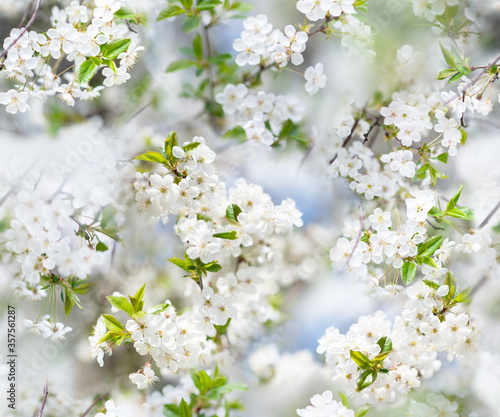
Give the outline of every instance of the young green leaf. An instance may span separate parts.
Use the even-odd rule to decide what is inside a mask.
[[[125,330],[121,323],[117,320],[114,316],[106,314],[102,314],[104,315],[101,315],[106,326],[108,330],[115,332],[119,332]]]
[[[420,255],[423,257],[428,257],[433,255],[439,248],[443,241],[443,237],[441,236],[433,236],[418,245],[418,255]]]
[[[234,240],[238,238],[237,233],[236,231],[232,231],[228,232],[224,232],[213,234],[213,237],[219,238],[223,239]]]
[[[175,257],[173,258],[166,259],[175,265],[179,267],[187,272],[189,272],[188,266],[184,260]]]
[[[180,404],[180,417],[192,417],[192,414],[191,409],[188,404],[183,398]]]
[[[440,43],[441,50],[446,62],[453,68],[456,66],[455,60],[451,52],[448,50]]]
[[[118,57],[121,53],[126,51],[131,43],[131,39],[126,38],[128,39],[118,39],[108,43],[104,51],[103,55],[107,58],[111,59],[112,60]]]
[[[178,6],[173,5],[165,8],[161,11],[156,21],[160,21],[177,15],[184,14],[186,10]]]
[[[201,11],[204,10],[210,10],[223,3],[219,0],[200,0],[196,6],[196,9]]]
[[[348,400],[346,395],[340,391],[338,391],[338,393],[341,399],[342,404],[347,408],[349,407]]]
[[[245,142],[247,138],[246,137],[246,133],[242,126],[237,126],[232,129],[226,132],[222,135],[222,139],[226,139],[235,140],[238,142]]]
[[[378,374],[376,370],[368,369],[363,372],[359,377],[357,383],[357,391],[361,391],[375,382],[376,379]]]
[[[99,242],[96,246],[96,251],[104,252],[108,250],[109,248],[103,242],[99,241]]]
[[[131,316],[135,315],[134,314],[134,310],[131,304],[125,297],[121,296],[115,296],[111,295],[106,297],[109,302],[117,309],[125,312]]]
[[[417,269],[415,264],[411,262],[404,262],[403,266],[401,268],[401,273],[402,279],[405,284],[408,284],[414,280],[416,276]]]
[[[368,357],[360,351],[356,351],[350,350],[350,358],[362,369],[370,369],[372,365],[372,363]]]
[[[183,20],[181,24],[181,28],[185,33],[189,33],[193,31],[198,27],[200,23],[200,19],[198,15],[192,15],[194,16],[187,17]]]
[[[392,350],[392,340],[388,337],[382,337],[377,341],[377,345],[379,345],[381,349],[380,353],[384,353],[389,352]]]
[[[187,59],[181,59],[173,62],[167,67],[166,72],[168,73],[186,69],[193,66],[196,66],[197,64],[195,61]]]
[[[241,208],[238,205],[234,204],[230,204],[226,209],[226,218],[234,222],[238,222],[237,218],[240,213],[242,212]]]
[[[163,164],[167,164],[168,162],[164,156],[160,153],[155,151],[149,151],[145,153],[135,157],[134,159],[151,162],[159,163]]]
[[[210,272],[214,272],[213,273],[220,271],[222,269],[221,264],[220,266],[217,262],[213,262],[209,264],[207,264],[205,265],[205,269]]]
[[[193,41],[193,50],[195,55],[198,60],[201,60],[203,57],[203,52],[202,39],[200,34],[197,34]]]
[[[463,185],[462,185],[457,193],[452,197],[448,203],[446,210],[447,212],[455,207],[457,203],[463,188]]]
[[[96,70],[96,66],[95,63],[90,60],[87,60],[82,63],[78,71],[77,79],[78,83],[84,83],[89,81],[94,75]]]

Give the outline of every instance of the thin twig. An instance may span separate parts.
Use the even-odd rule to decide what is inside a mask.
[[[28,6],[23,14],[22,18],[21,19],[18,26],[17,27],[18,29],[22,27],[22,25],[27,17],[30,10],[35,0],[32,0]]]
[[[13,194],[17,187],[16,185],[13,185],[9,190],[0,200],[0,207],[4,204],[7,199]],[[35,160],[31,165],[21,176],[19,180],[22,181],[28,174],[32,169],[38,162],[38,160]]]
[[[470,291],[469,293],[469,297],[471,297],[484,285],[488,278],[488,276],[484,275],[481,279],[472,286]]]
[[[363,203],[361,199],[360,204],[360,225],[358,233],[355,244],[352,251],[349,256],[346,263],[346,269],[349,265],[349,263],[360,241],[362,232],[364,228],[364,214]]]
[[[310,37],[320,32],[324,32],[324,30],[328,27],[328,23],[334,18],[331,16],[327,16],[324,23],[317,29],[307,35]]]
[[[356,129],[358,124],[359,124],[360,118],[357,118],[354,123],[350,133],[347,138],[343,142],[341,147],[344,148],[345,148],[350,140],[354,134],[355,130]],[[332,158],[329,162],[329,166],[330,165],[334,163],[338,156],[338,151]]]
[[[22,38],[34,21],[39,9],[41,2],[41,0],[37,0],[37,1],[34,12],[33,13],[25,28],[21,31],[20,35],[0,54],[0,58],[1,58],[6,55],[10,48],[13,46]]]
[[[215,102],[215,87],[214,78],[213,74],[212,67],[209,61],[212,55],[211,45],[208,31],[208,27],[206,25],[202,25],[206,51],[205,58],[207,62],[207,70],[209,93],[209,100],[211,107]],[[220,133],[220,130],[217,124],[214,114],[210,111],[209,113],[210,123],[212,127],[216,133]]]
[[[96,399],[84,412],[80,417],[85,417],[92,409],[98,402],[102,401],[104,402],[106,396],[110,394],[106,393]]]
[[[42,416],[45,406],[48,394],[48,381],[46,380],[44,385],[44,389],[42,403],[39,411],[37,415],[37,417],[42,417]]]
[[[482,227],[486,226],[493,216],[500,208],[500,201],[491,211],[486,217],[480,224],[477,228],[478,230],[484,228]]]

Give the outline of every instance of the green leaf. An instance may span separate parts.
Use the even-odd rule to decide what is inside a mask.
[[[468,219],[468,215],[464,212],[461,210],[457,208],[453,208],[455,209],[447,210],[447,212],[446,213],[451,216],[453,217],[465,219]]]
[[[438,267],[434,260],[432,258],[428,257],[422,259],[422,263],[424,263],[432,267],[437,269]]]
[[[135,157],[134,159],[145,161],[158,163],[163,164],[167,164],[168,162],[166,158],[160,153],[155,151],[149,151],[145,153]]]
[[[131,43],[131,39],[127,38],[128,39],[118,39],[108,43],[106,47],[103,55],[108,58],[110,59],[114,59],[118,57],[121,53],[126,51]]]
[[[158,314],[162,312],[167,310],[170,306],[170,304],[168,303],[162,303],[164,304],[159,304],[152,307],[148,309],[148,314],[154,315],[152,314]]]
[[[195,61],[187,59],[181,59],[173,62],[167,67],[166,71],[167,73],[181,70],[186,69],[192,66],[196,66],[197,64]]]
[[[210,10],[223,3],[219,0],[200,0],[197,5],[196,8],[198,10]]]
[[[433,255],[439,248],[443,241],[443,237],[441,236],[433,236],[418,245],[418,255],[420,255],[423,257],[428,257]]]
[[[246,391],[249,389],[248,388],[245,384],[236,382],[237,383],[231,383],[224,385],[221,387],[217,389],[218,394],[224,395],[231,392],[236,391]]]
[[[157,22],[177,15],[184,14],[186,10],[178,6],[173,5],[165,8],[161,11],[157,19],[156,20]]]
[[[460,141],[463,147],[466,143],[467,139],[467,133],[463,127],[460,127],[459,129],[461,132],[462,136],[460,140]]]
[[[244,2],[239,1],[235,1],[230,5],[229,10],[233,11],[237,11],[243,13],[245,13],[251,11],[253,8],[252,4]]]
[[[454,75],[454,76],[449,79],[448,83],[450,83],[450,84],[455,82],[456,81],[460,80],[462,78],[462,74],[458,72]]]
[[[355,414],[355,417],[365,417],[369,410],[369,406],[365,405],[357,410]]]
[[[164,149],[165,155],[166,155],[169,162],[173,162],[177,159],[173,154],[173,147],[178,146],[178,137],[176,132],[172,130],[165,141],[164,145]]]
[[[282,139],[287,137],[291,135],[295,128],[296,129],[297,127],[298,126],[289,119],[285,121],[279,134],[279,139]]]
[[[455,60],[453,56],[449,50],[448,50],[440,43],[441,50],[446,61],[450,67],[454,68],[456,65]]]
[[[165,417],[176,417],[180,416],[180,407],[175,404],[167,404],[163,406],[165,407],[164,408],[163,412]]]
[[[448,285],[449,289],[449,293],[447,294],[446,299],[449,300],[453,299],[456,293],[457,285],[456,286],[456,281],[452,273],[448,272],[445,277],[444,285]]]
[[[437,283],[436,282],[424,279],[423,281],[426,285],[435,290],[439,289],[440,285]]]
[[[64,306],[65,312],[66,317],[68,317],[72,309],[74,303],[73,302],[70,297],[66,296],[66,298],[64,302]],[[64,292],[61,292],[61,297],[63,293]]]
[[[234,222],[238,222],[237,218],[240,213],[242,212],[241,208],[238,205],[234,204],[230,204],[226,209],[226,218]]]
[[[375,356],[373,360],[374,363],[376,364],[380,364],[388,357],[391,352],[389,351],[390,352],[381,353]]]
[[[108,246],[103,243],[104,242],[99,241],[99,242],[96,246],[96,251],[99,251],[104,252],[108,250],[109,249]]]
[[[116,308],[120,310],[125,312],[131,316],[135,315],[134,314],[134,310],[132,306],[128,300],[125,297],[121,296],[115,296],[111,295],[106,297],[109,302]]]
[[[134,298],[140,301],[143,299],[145,290],[146,284],[142,284],[144,285],[138,290],[134,296]]]
[[[447,212],[455,207],[457,203],[463,188],[463,185],[462,185],[456,194],[452,197],[448,203],[446,210]]]
[[[445,216],[446,213],[443,211],[441,211],[436,207],[435,206],[431,208],[427,214],[430,216],[437,218],[441,218],[441,217]]]
[[[452,302],[456,304],[461,303],[466,303],[470,301],[470,297],[469,297],[471,289],[472,288],[468,288],[462,291],[452,299]]]
[[[175,257],[173,258],[166,259],[175,265],[179,267],[187,272],[189,272],[188,266],[184,260]]]
[[[219,65],[224,63],[232,58],[232,55],[228,53],[224,53],[224,54],[215,55],[208,58],[208,62],[211,64]]]
[[[458,73],[455,69],[449,69],[439,72],[436,78],[438,80],[442,80],[454,75]]]
[[[213,237],[219,238],[223,239],[234,240],[238,238],[237,233],[236,231],[232,231],[228,232],[224,232],[213,234]]]
[[[200,34],[197,34],[193,41],[193,50],[195,55],[198,60],[201,60],[203,57],[203,53],[202,38]]]
[[[421,179],[421,180],[425,178],[427,170],[428,170],[430,165],[429,164],[425,164],[421,166],[416,173],[417,178]]]
[[[338,391],[338,393],[341,399],[342,404],[347,408],[349,407],[348,402],[347,396],[343,393],[340,391]]]
[[[95,63],[90,60],[87,60],[82,63],[79,68],[77,78],[78,83],[84,83],[89,81],[94,75],[96,71],[96,67]]]
[[[373,366],[372,362],[366,355],[359,351],[356,351],[350,350],[350,356],[353,361],[362,369],[369,369]]]
[[[359,377],[357,383],[357,391],[361,391],[375,382],[376,379],[378,374],[376,370],[368,369],[363,372]]]
[[[181,0],[181,2],[185,9],[190,9],[193,5],[193,0]]]
[[[447,163],[448,159],[448,153],[443,153],[439,155],[438,155],[436,159],[440,161],[440,162]]]
[[[391,352],[392,348],[392,340],[388,337],[382,337],[377,341],[377,345],[379,345],[381,349],[380,353],[382,353]]]
[[[456,68],[461,75],[467,76],[471,71],[471,67],[470,69],[469,65],[465,65],[462,63],[457,63]]]
[[[457,209],[466,214],[467,217],[466,218],[467,220],[471,220],[474,219],[474,215],[473,210],[467,207],[456,207]]]
[[[78,293],[76,294],[84,295],[88,293],[91,289],[93,287],[97,284],[93,282],[85,282],[77,287],[73,288],[73,292]]]
[[[132,9],[124,7],[121,7],[119,10],[114,13],[114,16],[118,18],[125,19],[134,19],[136,16],[136,14]]]
[[[190,408],[187,402],[183,399],[182,400],[180,404],[180,416],[183,417],[192,417],[192,413]]]
[[[404,262],[404,263],[401,269],[401,273],[402,279],[405,284],[408,284],[414,280],[416,276],[416,271],[417,269],[415,264],[411,262]]]
[[[199,16],[197,15],[192,15],[194,16],[187,17],[183,20],[181,24],[181,28],[185,33],[189,33],[193,31],[199,26],[200,20]]]
[[[106,314],[104,314],[100,316],[104,319],[103,320],[106,325],[107,329],[114,332],[118,332],[123,331],[125,330],[121,323],[117,320],[114,316]]]
[[[245,142],[247,138],[246,137],[246,133],[243,127],[238,125],[232,129],[226,132],[222,135],[222,139],[226,139],[235,140],[239,142]]]
[[[221,265],[216,262],[212,262],[212,263],[205,265],[205,269],[210,272],[214,272],[213,273],[220,271],[222,269]]]

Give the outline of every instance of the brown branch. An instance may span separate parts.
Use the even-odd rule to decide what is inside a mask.
[[[358,124],[359,124],[360,118],[360,117],[356,119],[353,125],[350,133],[347,138],[343,142],[341,147],[344,148],[345,148],[352,137]],[[337,159],[338,155],[338,151],[332,158],[329,162],[329,165],[333,164],[333,162]]]
[[[347,268],[352,257],[360,241],[362,232],[364,228],[364,215],[363,202],[361,199],[360,204],[360,225],[358,233],[355,244],[347,260],[345,268],[346,267]]]
[[[325,30],[328,26],[328,23],[334,18],[331,16],[327,16],[324,23],[322,23],[322,25],[320,27],[309,34],[308,33],[308,37],[310,37],[320,32],[324,32]]]
[[[25,27],[20,34],[4,51],[0,53],[0,58],[1,58],[6,55],[11,47],[13,46],[22,38],[34,21],[39,9],[41,2],[41,0],[37,0],[36,6],[34,11],[31,17],[27,23]]]
[[[84,412],[80,417],[85,417],[92,409],[95,405],[101,401],[104,402],[105,398],[105,397],[109,395],[110,394],[106,393],[97,398]]]
[[[37,417],[42,417],[42,415],[44,411],[45,406],[48,394],[48,381],[46,380],[44,385],[44,389],[42,403],[39,411],[37,415]]]
[[[477,229],[481,229],[485,226],[486,226],[493,216],[500,208],[500,201],[491,211],[486,217],[480,224]]]

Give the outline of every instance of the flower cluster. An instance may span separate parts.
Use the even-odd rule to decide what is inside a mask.
[[[315,395],[310,399],[311,405],[306,407],[307,408],[297,410],[297,414],[302,417],[322,417],[326,416],[337,417],[354,417],[354,411],[347,408],[342,404],[334,400],[333,399],[333,395],[331,391],[326,391],[319,395],[320,394]]]
[[[31,109],[29,103],[33,99],[43,100],[50,96],[56,95],[63,101],[72,107],[75,103],[75,99],[89,100],[98,97],[102,88],[121,84],[130,79],[129,69],[135,61],[139,52],[144,49],[131,40],[126,24],[115,18],[114,14],[122,5],[121,1],[96,0],[94,9],[73,1],[65,9],[53,8],[51,19],[52,26],[43,34],[21,28],[12,29],[9,36],[3,41],[3,46],[8,53],[2,65],[2,72],[17,82],[16,88],[0,94],[0,104],[6,105],[6,111],[13,114]],[[89,82],[100,67],[104,67],[101,74],[105,77],[102,86],[89,86]],[[115,65],[114,59],[119,59],[119,67]]]
[[[447,351],[449,361],[455,356],[461,357],[478,348],[477,332],[468,315],[460,311],[459,307],[452,307],[451,297],[459,297],[447,284],[441,285],[437,281],[419,282],[407,288],[407,301],[401,316],[396,316],[392,325],[383,312],[379,311],[374,316],[362,316],[343,336],[335,327],[330,327],[319,341],[318,353],[326,353],[326,361],[333,372],[333,380],[341,383],[346,394],[360,404],[370,404],[395,401],[399,395],[405,395],[421,384],[419,377],[429,378],[442,366],[437,357],[438,351]],[[363,354],[362,361],[380,363],[370,384],[362,385],[366,381],[363,371],[365,364],[359,361],[359,354]],[[382,353],[380,340],[386,340],[391,338],[390,350]]]
[[[229,115],[235,114],[236,121],[245,131],[247,139],[252,142],[261,143],[268,146],[272,145],[275,140],[275,136],[279,135],[284,122],[288,120],[297,123],[301,121],[305,108],[303,104],[295,96],[275,95],[271,93],[267,93],[263,91],[254,91],[250,90],[243,84],[234,85],[228,84],[221,93],[216,94],[216,101],[222,105],[225,113]],[[270,130],[267,129],[266,122],[270,124]]]
[[[324,0],[320,1],[308,0],[298,0],[296,7],[301,13],[305,14],[308,19],[312,21],[316,21],[325,18],[327,14],[332,17],[339,17],[342,13],[347,15],[352,14],[356,11],[353,6],[355,0]]]

